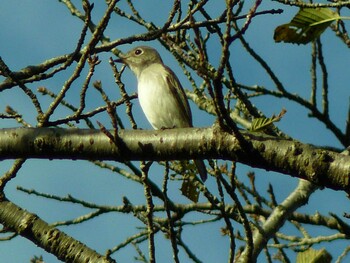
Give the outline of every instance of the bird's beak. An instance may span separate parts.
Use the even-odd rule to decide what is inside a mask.
[[[119,63],[125,63],[123,58],[121,58],[113,60],[114,62]]]
[[[117,63],[122,63],[126,64],[126,60],[125,62],[126,56],[122,53],[120,52],[118,55],[119,58],[115,60],[112,60]]]

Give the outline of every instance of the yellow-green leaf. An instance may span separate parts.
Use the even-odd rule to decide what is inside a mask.
[[[332,257],[328,251],[324,249],[319,250],[315,250],[315,249],[310,248],[303,252],[299,252],[297,256],[296,262],[299,263],[329,263],[332,261]]]
[[[274,37],[275,42],[282,42],[300,44],[306,44],[318,38],[333,21],[341,19],[344,19],[344,17],[340,17],[339,14],[328,8],[302,8],[289,23],[278,26],[275,30]]]
[[[286,112],[285,108],[284,110],[283,108],[280,113],[277,116],[273,115],[272,117],[268,118],[262,117],[253,119],[252,124],[250,130],[251,131],[257,132],[258,131],[262,131],[266,129],[272,124],[281,120],[281,119],[284,115]]]

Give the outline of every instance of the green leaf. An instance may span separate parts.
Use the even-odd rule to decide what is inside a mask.
[[[284,110],[283,108],[282,111],[277,116],[273,115],[272,117],[268,118],[262,117],[253,119],[252,124],[250,130],[255,132],[262,131],[266,129],[274,123],[275,122],[279,122],[286,112],[285,108]]]
[[[306,250],[306,251],[298,253],[297,256],[296,262],[299,263],[329,263],[332,261],[332,257],[330,253],[325,250],[326,249],[317,250],[310,248]]]
[[[289,23],[278,26],[275,30],[274,34],[274,38],[275,42],[282,42],[300,44],[306,44],[318,38],[333,21],[341,19],[349,19],[345,17],[340,17],[339,14],[328,8],[302,8]]]

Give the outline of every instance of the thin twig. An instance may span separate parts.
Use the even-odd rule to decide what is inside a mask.
[[[317,92],[317,51],[315,40],[314,42],[313,40],[312,44],[311,63],[311,68],[310,72],[311,76],[311,90],[310,103],[315,107],[317,107],[317,98],[316,100]]]
[[[176,239],[177,239],[175,230],[174,229],[174,223],[171,215],[171,211],[169,207],[168,201],[167,190],[169,178],[169,165],[167,161],[165,168],[165,175],[164,177],[162,191],[164,195],[164,207],[166,211],[168,224],[168,229],[169,239],[170,239],[173,252],[173,256],[174,262],[179,263],[178,252],[179,251],[177,245]]]
[[[226,224],[226,231],[228,234],[230,241],[229,257],[228,261],[229,263],[233,263],[235,258],[235,250],[236,248],[234,231],[230,219],[227,214],[225,210],[225,202],[224,193],[222,187],[221,180],[223,179],[222,176],[221,172],[217,168],[216,171],[216,180],[221,200],[222,205],[223,204],[220,208],[221,208],[221,214]]]
[[[149,167],[151,163],[146,164],[145,162],[142,162],[141,166],[142,176],[142,180],[144,187],[144,191],[146,199],[147,208],[146,212],[147,222],[148,237],[149,247],[149,262],[151,263],[155,263],[155,250],[154,235],[155,235],[153,223],[153,209],[154,207],[153,200],[151,192],[151,188],[148,181],[148,177]]]
[[[326,65],[324,59],[322,47],[322,43],[320,39],[318,39],[316,40],[317,46],[318,61],[319,63],[321,68],[322,74],[322,98],[323,114],[327,117],[325,118],[329,118],[329,111],[328,88],[328,73]]]
[[[0,199],[4,198],[4,188],[9,181],[16,177],[17,173],[21,168],[24,163],[25,163],[26,159],[17,159],[12,166],[0,179]]]

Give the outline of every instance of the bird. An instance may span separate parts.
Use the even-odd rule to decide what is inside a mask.
[[[162,59],[157,50],[148,46],[138,46],[125,53],[118,54],[119,58],[113,61],[126,64],[136,76],[137,80],[137,88],[139,103],[147,119],[153,128],[157,130],[162,129],[193,127],[192,122],[192,116],[189,104],[185,93],[177,76],[169,67],[164,64]],[[203,160],[196,159],[194,162],[201,178],[203,182],[207,179],[207,172]]]

